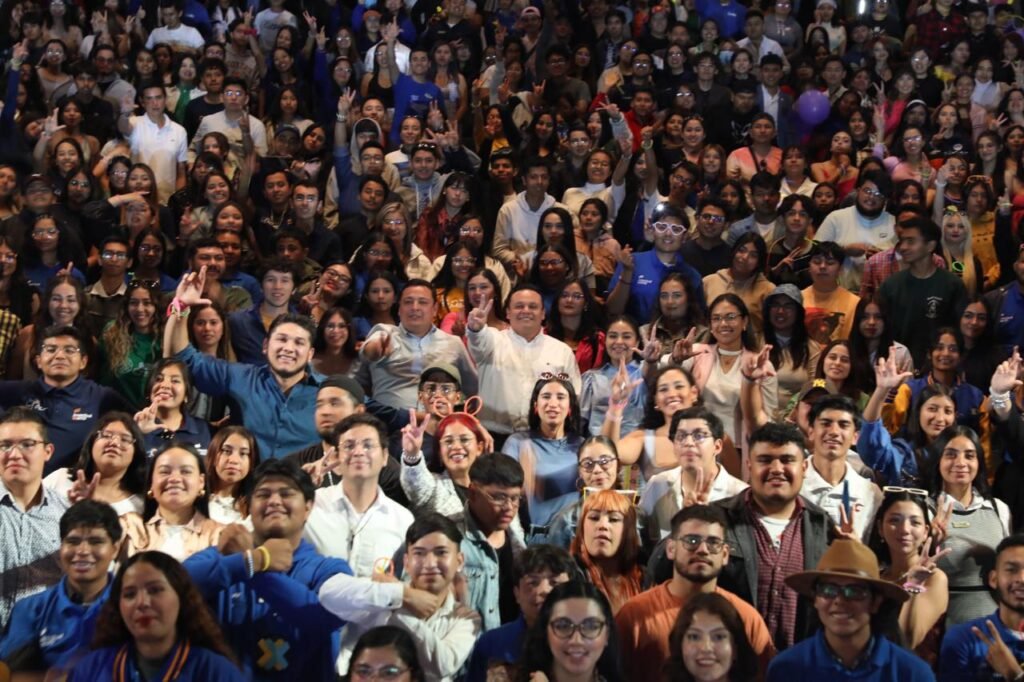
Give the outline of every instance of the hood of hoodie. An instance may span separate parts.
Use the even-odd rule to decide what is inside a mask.
[[[358,125],[364,121],[371,122],[377,131],[379,141],[384,145],[386,141],[379,124],[371,118],[363,117],[355,122],[350,129],[351,131],[349,144],[351,157],[351,162],[353,173],[360,177],[363,173],[360,156],[361,149],[358,145],[354,131]]]

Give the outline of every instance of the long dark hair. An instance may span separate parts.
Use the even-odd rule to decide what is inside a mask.
[[[920,414],[925,403],[930,399],[941,396],[949,399],[953,403],[955,411],[956,401],[953,392],[943,384],[936,382],[931,382],[923,388],[913,400],[905,425],[907,439],[918,452],[929,445],[926,435],[920,425]]]
[[[977,433],[969,427],[955,424],[943,430],[928,447],[929,455],[928,467],[924,479],[927,488],[932,497],[937,497],[943,490],[943,482],[940,471],[941,462],[944,450],[953,439],[959,437],[967,438],[975,449],[978,465],[977,473],[972,483],[973,487],[981,497],[987,499],[991,497],[991,491],[988,485],[985,462],[985,450]]]
[[[220,429],[211,439],[207,452],[208,471],[206,479],[208,494],[212,496],[217,493],[219,489],[223,485],[216,470],[217,461],[220,455],[220,451],[227,439],[233,435],[237,435],[246,440],[250,448],[248,473],[236,486],[234,493],[235,500],[234,507],[244,517],[249,515],[249,496],[254,486],[255,478],[255,471],[260,462],[259,447],[255,437],[249,430],[242,426],[232,425]]]
[[[125,572],[138,563],[146,563],[162,573],[178,596],[179,610],[176,626],[177,638],[187,640],[194,646],[205,648],[233,661],[234,657],[226,643],[219,624],[187,572],[177,560],[160,551],[143,551],[129,558],[121,566],[111,586],[109,596],[98,614],[95,633],[91,646],[93,650],[121,645],[132,641],[133,637],[119,612]]]
[[[795,319],[789,343],[787,347],[792,367],[797,368],[802,367],[810,357],[809,340],[805,323],[805,309],[801,304],[795,304]],[[766,297],[763,303],[763,325],[765,344],[772,347],[769,354],[769,358],[776,370],[780,369],[783,361],[783,347],[779,344],[776,330],[771,323],[770,308],[770,301],[780,295]],[[782,295],[789,301],[789,297]]]
[[[558,303],[560,298],[567,288],[572,285],[579,285],[584,299],[584,307],[581,315],[579,328],[575,331],[575,340],[580,341],[587,340],[595,350],[595,355],[599,352],[603,352],[601,341],[598,336],[603,327],[603,318],[598,303],[589,289],[584,283],[577,280],[571,280],[564,283],[558,290],[555,297],[555,301],[547,318],[547,334],[557,339],[562,340],[566,339],[567,333],[563,325]]]
[[[150,459],[146,477],[146,490],[151,491],[156,465],[160,457],[165,453],[171,450],[181,450],[186,452],[194,458],[199,474],[205,477],[206,471],[204,460],[192,445],[175,440],[167,444]],[[143,520],[148,521],[154,517],[158,510],[158,504],[155,498],[147,494],[143,512]],[[193,504],[194,509],[209,519],[209,507],[206,495],[199,494]]]
[[[555,587],[545,600],[536,620],[526,633],[524,640],[518,682],[529,682],[531,673],[539,671],[552,676],[553,657],[548,641],[548,631],[554,606],[562,601],[579,598],[591,600],[600,606],[608,633],[608,643],[597,664],[597,672],[605,682],[621,682],[618,638],[613,613],[605,596],[594,585],[578,580],[573,580]]]
[[[689,599],[679,613],[671,632],[669,642],[670,658],[665,662],[663,670],[666,679],[681,682],[695,682],[695,678],[686,667],[682,654],[683,642],[686,634],[698,612],[704,612],[719,617],[731,636],[733,653],[735,657],[728,673],[728,680],[735,682],[744,682],[757,678],[758,658],[749,641],[743,621],[733,604],[720,594],[714,592],[699,594]]]
[[[32,299],[36,291],[29,285],[25,277],[23,268],[22,245],[18,239],[0,231],[0,246],[5,246],[11,249],[17,256],[14,269],[7,287],[10,303],[8,309],[18,317],[24,326],[32,323]],[[84,308],[85,301],[81,300],[80,304]]]
[[[125,427],[134,439],[132,458],[119,483],[120,490],[130,494],[144,496],[146,489],[146,473],[147,459],[142,435],[132,416],[124,412],[112,411],[104,414],[98,419],[95,426],[83,444],[77,462],[68,471],[68,476],[73,481],[80,470],[88,482],[98,472],[93,455],[93,449],[100,432],[113,423],[118,423]]]
[[[680,372],[692,387],[697,386],[695,379],[690,371],[680,366],[669,365],[659,369],[654,376],[648,383],[648,388],[643,420],[640,425],[645,430],[657,429],[666,424],[665,414],[656,409],[657,384],[664,375],[673,371]],[[699,394],[695,404],[700,404]]]
[[[723,303],[728,303],[737,308],[743,318],[747,320],[748,324],[741,334],[741,341],[742,347],[746,350],[754,351],[758,348],[751,328],[749,311],[743,300],[735,294],[731,293],[724,293],[716,297],[708,307],[709,319],[714,309],[719,305]],[[717,346],[717,340],[712,332],[711,337]]]
[[[569,379],[553,378],[540,378],[535,384],[530,399],[530,411],[528,417],[528,423],[530,430],[536,432],[540,432],[540,418],[536,411],[537,402],[541,391],[548,384],[555,383],[566,389],[569,395],[569,411],[564,423],[565,436],[577,436],[581,433],[580,418],[580,410],[577,395]]]
[[[341,316],[345,323],[349,328],[349,334],[348,338],[342,347],[342,354],[346,357],[353,359],[358,357],[352,315],[346,308],[339,306],[335,306],[326,311],[322,316],[317,327],[315,339],[313,345],[314,350],[318,353],[323,353],[326,349],[326,341],[325,339],[326,327],[330,319],[337,315]]]
[[[684,274],[677,272],[669,272],[662,279],[658,287],[659,298],[665,284],[673,281],[682,285],[687,302],[685,320],[688,328],[707,323],[703,309],[701,297],[695,295],[689,280]],[[659,302],[652,309],[650,322],[655,323],[663,314]]]
[[[890,508],[897,503],[908,502],[916,504],[922,513],[928,538],[932,536],[931,523],[932,514],[925,496],[904,491],[886,493],[870,525],[870,530],[867,544],[874,552],[881,565],[889,565],[892,561],[889,546],[885,543],[882,532],[885,515]]]
[[[415,641],[406,629],[391,625],[386,625],[373,628],[363,633],[359,638],[352,652],[349,673],[343,679],[347,682],[351,681],[353,673],[351,668],[364,650],[388,647],[393,648],[400,660],[408,669],[412,682],[426,682],[425,673],[419,660]]]
[[[564,244],[555,244],[547,243],[538,246],[533,261],[528,277],[528,282],[532,283],[542,290],[544,288],[540,278],[540,263],[542,256],[546,253],[555,253],[565,260],[568,270],[566,277],[566,282],[580,280],[578,260],[573,256],[574,246],[572,250]]]
[[[890,347],[893,342],[893,336],[884,305],[873,298],[861,298],[856,307],[848,345],[851,357],[851,377],[865,393],[873,393],[875,386],[874,370],[869,345],[869,340],[864,335],[860,328],[868,306],[873,304],[879,308],[882,322],[882,331],[880,336],[876,355],[877,359],[887,359]]]
[[[453,259],[459,251],[467,250],[474,259],[477,266],[483,265],[483,252],[472,242],[460,239],[449,246],[446,250],[441,267],[431,282],[434,287],[441,290],[445,294],[458,286],[453,271]]]
[[[368,298],[370,286],[375,280],[382,279],[388,281],[392,286],[394,291],[395,299],[390,311],[392,319],[398,320],[398,306],[403,286],[402,282],[393,272],[386,270],[374,270],[368,275],[363,292],[354,315],[368,319],[372,319],[373,311]]]

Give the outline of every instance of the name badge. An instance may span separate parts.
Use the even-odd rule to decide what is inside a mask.
[[[957,522],[953,521],[955,522],[951,522],[952,527],[957,529],[968,528],[971,526],[970,522],[965,521],[961,521]]]

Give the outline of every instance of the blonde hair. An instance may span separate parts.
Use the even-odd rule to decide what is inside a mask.
[[[404,264],[407,261],[411,253],[411,248],[413,241],[413,233],[416,227],[413,223],[412,219],[403,202],[399,201],[394,201],[384,204],[377,214],[377,224],[375,228],[387,234],[384,230],[384,222],[387,216],[394,213],[398,213],[404,220],[406,227],[406,233],[402,241],[402,245],[398,252]],[[390,244],[391,238],[387,237]]]
[[[583,503],[575,535],[570,546],[570,553],[577,558],[593,584],[614,604],[621,604],[627,599],[640,593],[643,574],[638,564],[640,547],[636,511],[629,496],[613,490],[605,490],[588,495]],[[595,563],[586,547],[584,540],[584,527],[587,522],[587,515],[592,511],[618,512],[623,515],[623,530],[622,539],[616,554],[621,582],[614,585]]]
[[[946,213],[943,217],[941,245],[943,257],[950,266],[957,261],[961,263],[963,270],[959,273],[953,272],[960,276],[970,298],[978,294],[978,274],[976,270],[972,244],[972,228],[971,223],[966,213],[959,211]],[[964,230],[964,237],[960,254],[954,254],[950,246],[947,242],[945,228],[948,222],[954,219],[959,220]]]

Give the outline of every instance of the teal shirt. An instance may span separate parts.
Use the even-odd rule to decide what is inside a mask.
[[[147,404],[146,385],[149,374],[153,366],[160,359],[160,348],[156,341],[156,336],[152,334],[141,334],[133,332],[130,348],[124,363],[119,367],[113,367],[110,360],[105,332],[99,343],[100,367],[99,383],[115,390],[125,399],[133,411],[137,411]],[[109,323],[107,329],[118,321]]]

